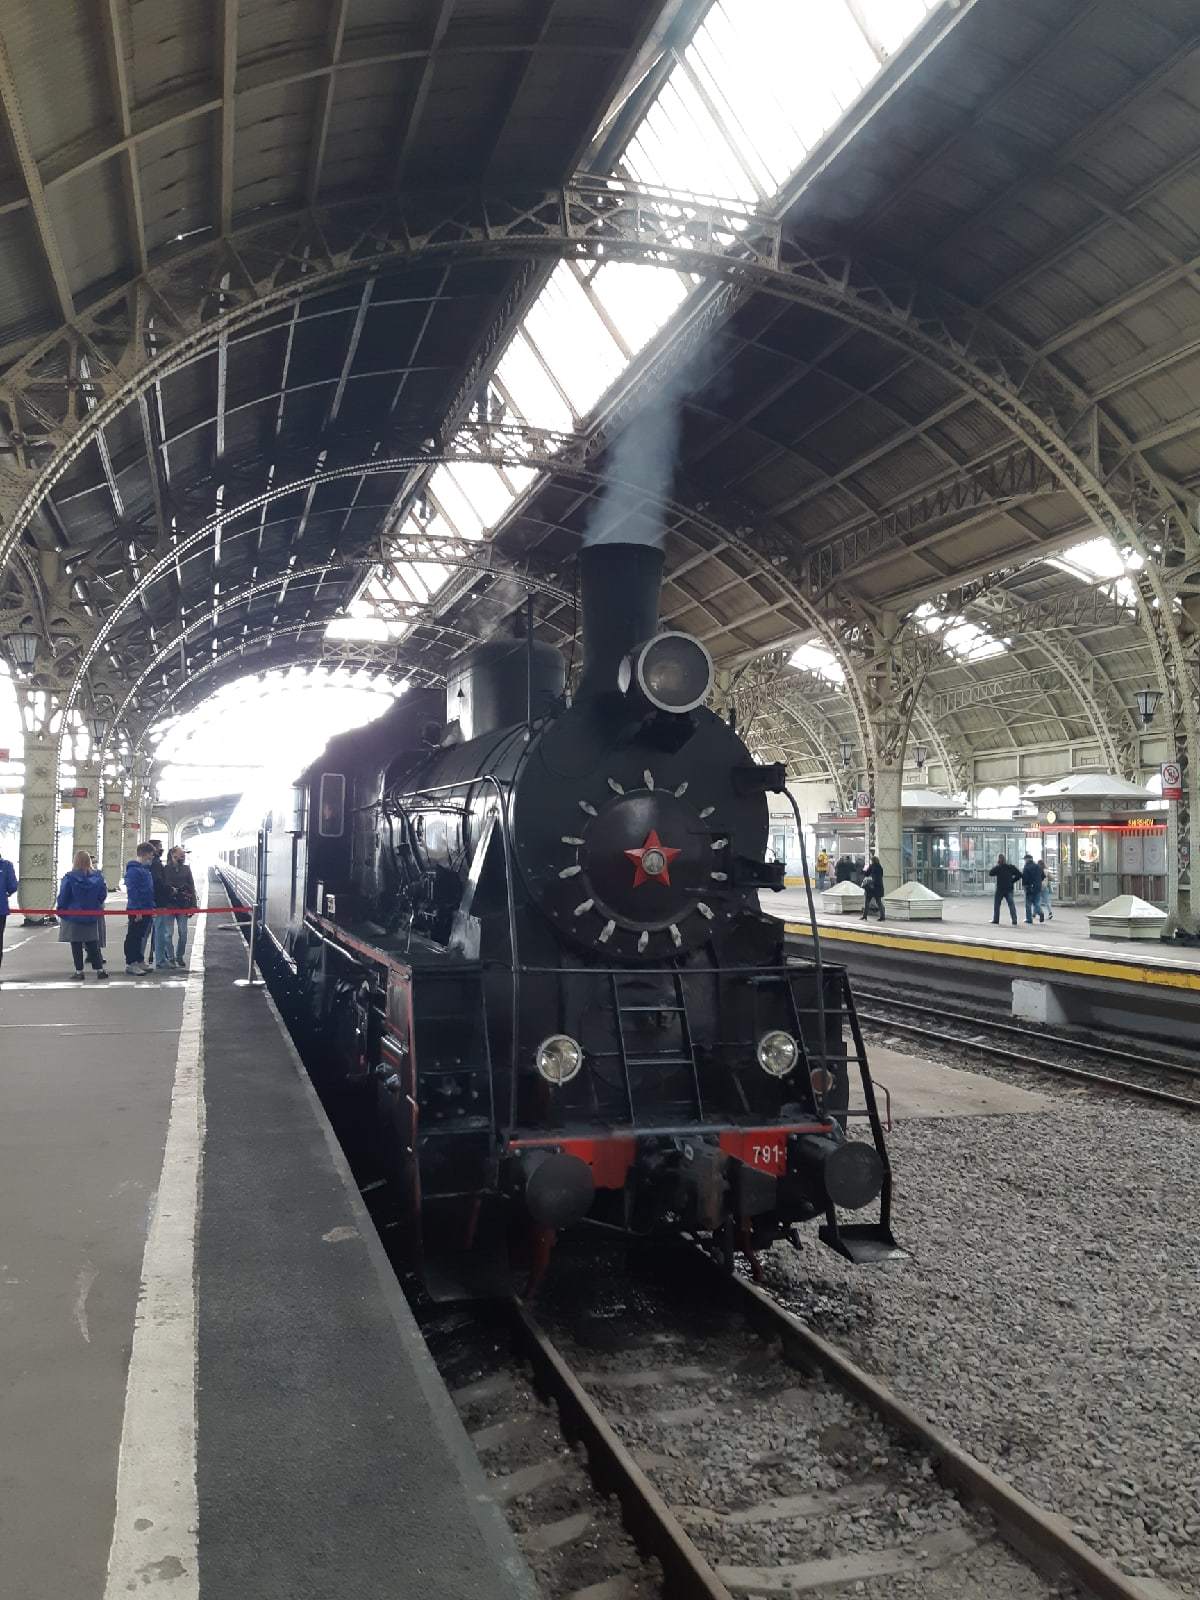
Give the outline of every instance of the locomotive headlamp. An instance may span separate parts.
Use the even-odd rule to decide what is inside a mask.
[[[782,1078],[792,1071],[799,1058],[799,1048],[796,1040],[783,1030],[773,1030],[763,1035],[758,1043],[756,1052],[758,1063],[763,1070],[773,1077]]]
[[[814,1094],[820,1098],[832,1092],[836,1081],[833,1073],[825,1068],[816,1068],[810,1074],[810,1081]]]
[[[569,1082],[580,1072],[583,1061],[583,1051],[578,1042],[563,1033],[548,1036],[538,1047],[535,1059],[537,1071],[549,1083],[560,1086]]]
[[[686,713],[701,705],[709,694],[713,680],[713,663],[703,643],[688,635],[673,631],[659,634],[641,646],[621,664],[618,687],[627,694],[633,685],[656,710],[675,714]]]

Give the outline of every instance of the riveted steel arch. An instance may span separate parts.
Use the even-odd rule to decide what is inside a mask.
[[[1095,404],[1054,366],[986,315],[936,288],[843,256],[814,254],[745,208],[627,186],[582,183],[529,198],[388,203],[352,203],[302,215],[289,229],[275,220],[195,253],[212,267],[197,305],[197,260],[181,277],[177,257],[102,305],[107,323],[91,313],[86,327],[71,326],[30,366],[30,357],[5,379],[1,399],[25,471],[0,482],[0,510],[9,513],[0,555],[6,558],[40,502],[86,440],[150,382],[192,359],[225,334],[260,320],[301,294],[403,261],[586,257],[657,264],[703,273],[805,305],[874,334],[935,367],[975,397],[1045,461],[1098,527],[1141,556],[1142,620],[1160,688],[1166,696],[1179,758],[1187,769],[1186,798],[1178,811],[1182,837],[1188,840],[1200,769],[1195,702],[1188,659],[1170,610],[1175,586],[1200,558],[1186,506]],[[1098,424],[1094,466],[1067,441],[1090,416]],[[1173,888],[1190,894],[1190,855],[1182,848],[1173,862]],[[865,747],[872,767],[880,758],[868,717]],[[1180,560],[1170,580],[1160,557]]]

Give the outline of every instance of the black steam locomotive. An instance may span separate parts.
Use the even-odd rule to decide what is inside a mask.
[[[731,725],[705,706],[714,676],[707,650],[691,636],[657,629],[662,553],[646,545],[598,544],[580,554],[583,673],[568,703],[563,655],[530,635],[486,642],[469,654],[441,692],[411,690],[378,722],[335,738],[252,840],[231,840],[222,861],[232,892],[257,897],[281,993],[328,1103],[369,1126],[375,1166],[425,1281],[446,1292],[483,1293],[505,1285],[511,1261],[539,1276],[558,1231],[582,1222],[642,1237],[686,1233],[711,1238],[729,1263],[819,1217],[823,1241],[856,1261],[891,1253],[889,1170],[871,1082],[844,972],[786,959],[780,923],[760,913],[759,891],[782,887],[783,866],[765,863],[769,790],[783,790],[784,769],[756,764]],[[847,1137],[851,1072],[860,1077],[871,1138]],[[847,1225],[838,1214],[879,1200],[880,1221]]]

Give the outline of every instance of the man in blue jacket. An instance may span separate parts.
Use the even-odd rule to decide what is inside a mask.
[[[10,908],[9,897],[17,892],[19,886],[16,872],[12,863],[0,856],[0,965],[2,965],[5,927]]]
[[[125,968],[127,975],[144,976],[148,970],[144,962],[145,948],[153,917],[147,914],[153,911],[155,904],[154,880],[149,861],[154,853],[149,843],[138,845],[135,857],[125,864],[124,880],[127,896],[128,925],[124,943]]]

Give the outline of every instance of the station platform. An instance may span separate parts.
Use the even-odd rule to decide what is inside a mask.
[[[76,983],[56,928],[25,930],[11,922],[0,993],[0,1532],[5,1600],[108,1600],[144,1592],[168,1600],[285,1600],[346,1595],[372,1600],[532,1600],[535,1588],[427,1351],[318,1101],[262,986],[245,986],[246,948],[230,917],[208,916],[196,936],[188,971],[137,979],[123,975],[118,921],[109,933],[110,981]],[[227,904],[214,881],[210,901]]]
[[[946,898],[941,921],[907,921],[890,912],[886,921],[816,912],[824,949],[861,981],[898,979],[972,999],[1013,1000],[1015,1013],[1033,1020],[1105,1027],[1156,1037],[1188,1037],[1200,1018],[1200,947],[1141,940],[1090,939],[1085,909],[1054,906],[1053,920],[1026,924],[1019,895],[1015,928],[1004,911],[1000,925],[993,925],[991,897]],[[798,888],[760,896],[763,911],[786,922],[789,937],[801,951],[811,946],[805,891]]]

